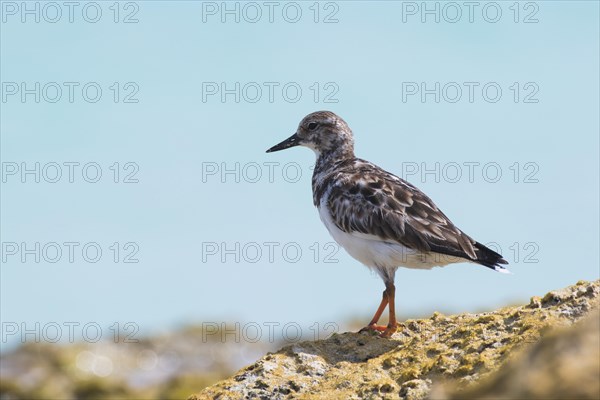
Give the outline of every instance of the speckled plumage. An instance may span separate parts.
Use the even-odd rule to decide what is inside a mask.
[[[458,262],[474,262],[501,272],[507,272],[501,265],[507,263],[502,256],[474,240],[455,226],[430,198],[413,185],[369,162],[355,157],[353,134],[346,122],[332,112],[320,111],[308,115],[301,121],[295,134],[267,151],[276,151],[299,145],[311,148],[316,153],[317,159],[312,180],[313,201],[323,222],[333,237],[351,256],[378,272],[386,284],[386,291],[393,287],[394,275],[397,267],[420,268],[426,269]],[[387,303],[385,291],[383,303]]]

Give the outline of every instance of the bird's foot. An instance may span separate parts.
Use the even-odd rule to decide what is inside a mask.
[[[397,330],[397,324],[393,324],[395,325],[388,325],[383,331],[380,336],[380,337],[387,338],[391,338],[391,337]]]
[[[387,329],[387,327],[375,324],[376,323],[372,323],[367,326],[363,328],[359,331],[359,333],[366,332],[374,332],[378,333],[383,332]]]

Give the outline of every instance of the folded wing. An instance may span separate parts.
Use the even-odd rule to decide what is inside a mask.
[[[494,269],[500,264],[507,264],[503,257],[477,242],[457,228],[441,210],[435,205],[431,199],[411,184],[369,163],[364,164],[353,178],[348,179],[348,174],[343,174],[347,179],[338,180],[329,193],[327,205],[333,220],[339,229],[349,233],[353,232],[374,235],[384,241],[391,241],[421,252],[433,252],[461,258],[479,263]]]

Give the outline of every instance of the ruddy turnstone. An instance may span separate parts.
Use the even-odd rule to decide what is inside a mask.
[[[307,115],[300,123],[296,132],[289,138],[267,150],[273,152],[296,146],[304,146],[314,150],[317,158],[312,179],[313,200],[322,221],[333,238],[354,258],[378,273],[385,283],[385,289],[380,305],[371,321],[365,329],[380,332],[382,337],[390,337],[396,330],[394,276],[398,267],[425,269],[460,262],[470,262],[477,263],[500,272],[509,272],[500,264],[508,264],[502,256],[476,241],[458,229],[430,198],[413,185],[369,162],[355,157],[353,133],[345,121],[334,113],[327,111],[319,111]],[[387,305],[389,308],[389,323],[386,327],[376,325]]]

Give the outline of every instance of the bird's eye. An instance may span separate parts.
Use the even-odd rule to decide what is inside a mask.
[[[313,131],[317,128],[318,124],[315,122],[313,122],[308,124],[308,130]]]

